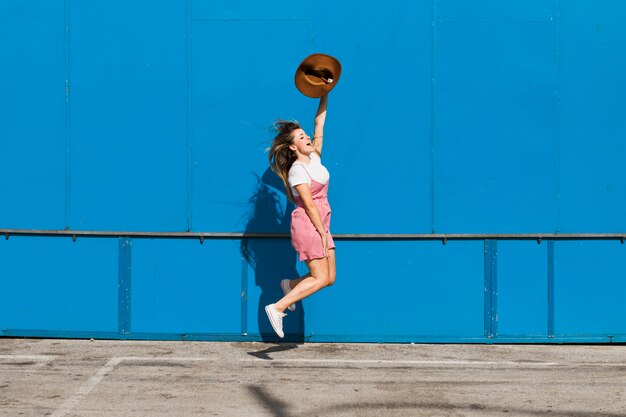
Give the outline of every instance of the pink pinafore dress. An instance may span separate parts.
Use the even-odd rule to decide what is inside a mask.
[[[301,261],[322,258],[324,257],[322,240],[320,236],[305,210],[303,201],[299,196],[295,196],[296,207],[292,213],[291,218],[291,238],[292,244],[298,255]],[[332,250],[335,246],[330,230],[331,209],[327,197],[328,183],[322,184],[313,179],[307,170],[311,182],[310,189],[313,200],[318,209],[322,223],[327,236],[327,248]]]

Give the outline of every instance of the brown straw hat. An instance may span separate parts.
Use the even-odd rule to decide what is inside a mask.
[[[323,54],[312,54],[303,60],[296,71],[295,78],[295,82],[296,86],[301,93],[312,98],[318,98],[324,96],[333,89],[339,80],[341,73],[341,64],[336,58]]]

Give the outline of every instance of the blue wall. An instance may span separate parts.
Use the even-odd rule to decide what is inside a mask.
[[[165,232],[288,232],[290,209],[277,178],[268,171],[266,148],[272,139],[271,124],[277,117],[299,119],[310,132],[317,102],[301,95],[292,84],[296,66],[308,53],[323,52],[339,57],[344,68],[341,83],[330,95],[324,160],[332,175],[333,233],[626,233],[626,175],[624,154],[626,133],[626,4],[618,0],[535,0],[522,2],[430,0],[414,1],[393,0],[380,4],[343,0],[329,6],[317,0],[260,2],[213,0],[147,1],[13,0],[0,2],[0,173],[0,229]],[[626,246],[617,241],[511,241],[492,239],[460,241],[382,240],[347,239],[337,241],[338,276],[336,285],[304,301],[284,322],[290,338],[317,341],[456,341],[467,342],[626,341],[625,264]],[[147,239],[120,237],[78,237],[11,236],[0,240],[1,288],[0,335],[227,340],[273,339],[261,307],[279,297],[278,281],[305,272],[287,239]]]

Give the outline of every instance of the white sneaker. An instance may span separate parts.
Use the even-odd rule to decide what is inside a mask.
[[[282,338],[284,337],[283,329],[282,320],[286,315],[286,314],[280,312],[276,309],[274,303],[269,305],[265,306],[265,310],[271,324],[274,330],[279,337]]]
[[[291,289],[289,285],[289,280],[287,279],[285,279],[280,282],[281,288],[285,296],[291,291]],[[291,311],[295,311],[296,307],[295,303],[294,303],[287,307]]]

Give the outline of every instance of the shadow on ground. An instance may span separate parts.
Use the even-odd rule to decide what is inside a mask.
[[[264,360],[273,360],[273,358],[269,356],[270,353],[281,352],[298,348],[298,344],[294,343],[282,343],[275,346],[270,347],[257,352],[247,352],[247,354]]]
[[[290,403],[273,395],[266,387],[257,385],[248,385],[247,388],[251,395],[257,399],[262,408],[268,410],[276,417],[317,416],[347,415],[346,413],[357,415],[364,413],[382,415],[404,415],[412,409],[411,415],[421,411],[430,413],[439,411],[443,417],[452,413],[463,413],[471,410],[472,415],[490,416],[499,415],[524,416],[532,417],[537,416],[576,417],[624,417],[624,414],[573,410],[556,410],[552,409],[542,410],[531,410],[505,406],[493,407],[480,404],[457,404],[438,402],[397,401],[355,402],[348,402],[320,407],[308,411],[290,412]]]

